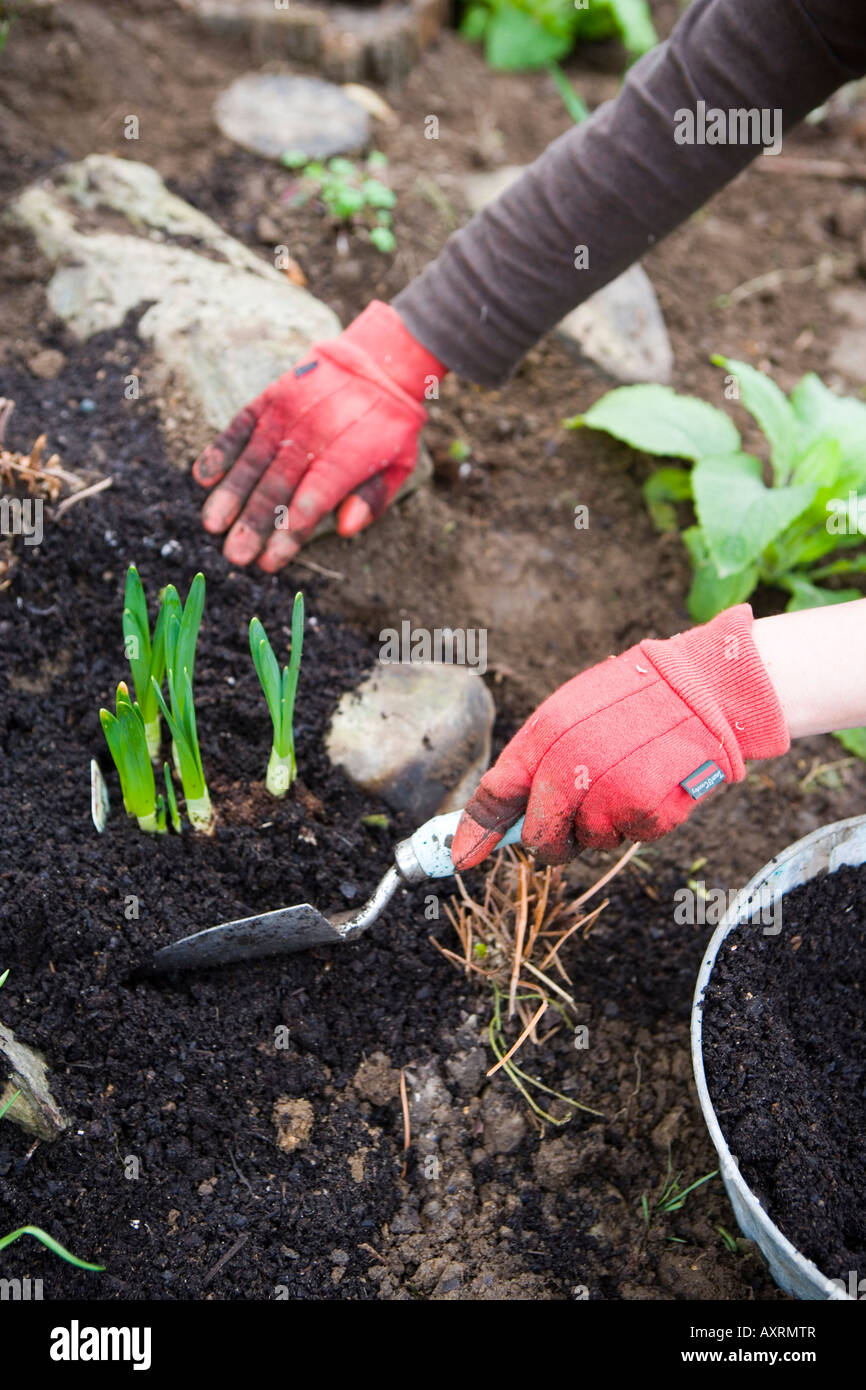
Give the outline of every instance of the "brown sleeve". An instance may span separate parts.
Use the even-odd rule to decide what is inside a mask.
[[[787,130],[843,83],[866,72],[866,7],[861,0],[694,0],[669,38],[632,68],[617,98],[599,108],[590,120],[558,137],[507,192],[451,237],[440,256],[393,301],[409,331],[447,367],[483,385],[500,385],[530,346],[570,310],[623,271],[746,166],[760,150],[756,144],[684,144],[674,139],[683,129],[681,113],[704,101],[707,108],[780,110],[782,127]],[[577,246],[587,247],[587,268],[575,268]]]

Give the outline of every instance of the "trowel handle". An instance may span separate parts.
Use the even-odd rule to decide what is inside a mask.
[[[398,845],[395,852],[397,865],[404,878],[411,882],[418,882],[425,878],[447,877],[455,872],[450,850],[451,842],[463,813],[459,810],[434,817],[414,832],[412,836]],[[524,820],[523,816],[503,835],[496,848],[502,847],[520,842]]]

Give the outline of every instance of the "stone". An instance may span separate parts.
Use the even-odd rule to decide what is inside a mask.
[[[216,100],[213,113],[216,123],[223,134],[242,148],[276,161],[287,151],[297,151],[312,159],[326,159],[332,156],[356,152],[368,142],[370,130],[369,113],[338,86],[318,78],[276,73],[247,73],[236,79]]]
[[[553,330],[583,357],[591,361],[614,379],[624,383],[647,382],[670,383],[674,362],[673,350],[661,309],[649,278],[640,265],[633,265],[565,316]],[[493,172],[468,175],[460,182],[472,212],[477,212],[505,192],[524,171],[524,166],[502,166]]]
[[[33,234],[41,252],[56,267],[47,291],[50,307],[80,339],[120,327],[129,311],[141,310],[137,331],[155,357],[147,391],[167,411],[173,396],[181,396],[194,421],[192,436],[199,449],[243,407],[320,341],[338,335],[342,326],[332,310],[222,229],[217,223],[169,191],[157,171],[145,164],[104,155],[89,155],[82,161],[62,166],[46,179],[29,186],[12,203],[4,217]],[[422,446],[416,468],[399,495],[407,493],[432,476],[432,459]],[[333,518],[324,520],[318,531],[333,529]]]
[[[828,296],[831,309],[843,320],[842,326],[836,330],[829,351],[829,363],[832,369],[843,374],[848,380],[860,387],[866,377],[866,299],[866,290],[856,287],[846,286],[836,290]]]
[[[58,350],[47,348],[39,351],[27,361],[27,367],[31,374],[41,380],[52,380],[62,371],[66,364],[66,356]]]
[[[283,1152],[293,1152],[304,1145],[309,1139],[313,1128],[314,1112],[310,1102],[302,1098],[280,1097],[273,1103],[272,1120],[277,1130],[276,1143]]]
[[[435,813],[461,808],[475,789],[490,759],[490,742],[495,710],[491,695],[480,676],[469,668],[443,663],[378,664],[354,691],[346,692],[338,704],[325,743],[331,762],[341,767],[356,785],[383,798],[393,809],[406,811],[419,826]]]
[[[9,217],[32,232],[43,254],[57,267],[47,289],[50,307],[80,339],[120,326],[129,311],[143,307],[138,327],[141,338],[153,348],[161,375],[197,403],[205,427],[221,430],[239,409],[308,351],[314,341],[337,336],[341,325],[331,310],[225,232],[212,220],[169,192],[157,172],[145,164],[92,154],[79,163],[63,166],[45,181],[30,186],[12,202]],[[93,230],[94,213],[107,212],[104,229]],[[118,214],[129,230],[115,230]]]
[[[245,42],[256,61],[272,61],[277,56],[313,63],[323,75],[336,82],[358,82],[369,78],[390,85],[404,81],[423,50],[449,21],[450,0],[390,0],[386,5],[322,4],[309,0],[286,0],[281,5],[274,0],[178,0],[182,7],[193,13],[205,28]]]
[[[393,1068],[387,1055],[381,1052],[374,1052],[359,1065],[353,1080],[353,1085],[358,1094],[364,1099],[377,1106],[387,1105],[399,1095],[399,1071]]]
[[[517,1148],[525,1136],[527,1127],[524,1117],[521,1111],[507,1104],[500,1093],[492,1088],[488,1088],[483,1099],[483,1143],[486,1150],[495,1154],[507,1154]]]
[[[534,1155],[534,1164],[537,1181],[542,1188],[549,1191],[565,1190],[571,1187],[582,1170],[581,1155],[575,1144],[563,1136],[543,1140]]]
[[[6,1079],[0,1090],[0,1113],[16,1092],[20,1093],[5,1112],[4,1118],[43,1140],[55,1140],[68,1126],[69,1122],[51,1093],[46,1062],[41,1053],[18,1040],[12,1030],[0,1023],[0,1068]]]
[[[650,1136],[653,1146],[660,1152],[665,1153],[669,1152],[676,1137],[682,1121],[684,1113],[683,1106],[674,1106],[653,1129]]]

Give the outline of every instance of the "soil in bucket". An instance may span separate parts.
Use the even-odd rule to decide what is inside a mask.
[[[727,936],[719,952],[704,1002],[703,1049],[708,1085],[720,1126],[744,1177],[776,1225],[828,1277],[849,1282],[849,1271],[866,1271],[866,1137],[862,1126],[866,1075],[866,1031],[862,983],[866,974],[866,869],[849,867],[815,878],[784,896],[781,930],[773,936],[762,923],[744,923]]]

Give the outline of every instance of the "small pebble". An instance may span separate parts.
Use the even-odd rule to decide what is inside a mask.
[[[82,413],[93,413],[97,408],[96,402],[89,398],[82,398],[79,403],[79,411]]]

